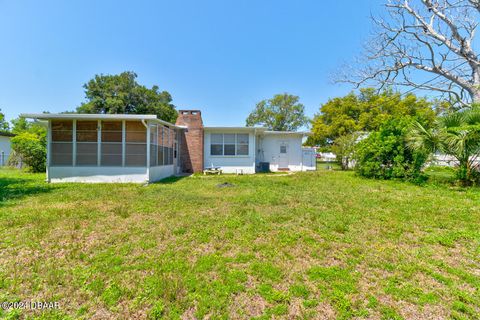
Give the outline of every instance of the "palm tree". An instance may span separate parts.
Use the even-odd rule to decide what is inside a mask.
[[[457,177],[463,185],[469,185],[479,179],[479,169],[476,163],[477,159],[480,155],[480,107],[472,107],[472,108],[447,114],[439,118],[433,128],[426,128],[416,121],[409,136],[409,147],[415,150],[421,150],[430,153],[440,152],[455,158],[458,162]]]

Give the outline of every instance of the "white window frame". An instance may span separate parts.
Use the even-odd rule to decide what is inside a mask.
[[[219,132],[214,132],[210,133],[210,149],[209,153],[211,157],[250,157],[250,134],[248,133],[239,133]],[[235,137],[235,154],[233,155],[225,155],[225,135],[234,135]],[[218,155],[212,154],[212,145],[220,145],[220,143],[212,143],[212,136],[215,135],[221,135],[222,137],[222,154]],[[237,154],[238,146],[240,145],[246,145],[247,147],[247,154],[243,154],[241,155]],[[249,138],[247,138],[248,143],[241,143],[243,144],[238,143],[238,135],[245,135]],[[228,143],[226,144],[230,145],[233,143]]]

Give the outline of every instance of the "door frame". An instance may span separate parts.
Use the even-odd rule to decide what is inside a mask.
[[[277,152],[277,165],[278,169],[288,169],[289,167],[289,142],[286,140],[278,140],[276,146]],[[286,148],[285,153],[281,152],[284,145]]]

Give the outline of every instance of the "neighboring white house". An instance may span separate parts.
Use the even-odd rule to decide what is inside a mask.
[[[298,171],[315,170],[314,153],[302,149],[302,140],[309,133],[269,131],[261,127],[203,127],[200,110],[180,110],[175,124],[160,120],[154,115],[88,114],[25,114],[20,116],[45,121],[47,128],[47,180],[51,182],[130,182],[141,183],[157,181],[175,174],[200,172],[212,166],[220,169],[225,173],[252,174],[267,165],[271,171]]]
[[[14,135],[13,134],[5,133],[0,132],[0,166],[5,166],[11,153],[11,139]]]

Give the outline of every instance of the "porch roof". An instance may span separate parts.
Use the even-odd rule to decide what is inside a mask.
[[[180,126],[158,119],[156,115],[150,115],[128,114],[60,114],[48,113],[34,114],[27,113],[25,114],[21,114],[20,117],[41,120],[111,120],[109,121],[118,120],[141,120],[150,121],[161,124],[171,127],[181,129],[185,129],[185,126]]]

